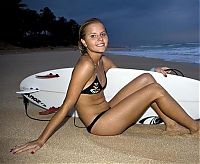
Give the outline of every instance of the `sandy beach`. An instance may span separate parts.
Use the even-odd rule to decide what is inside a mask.
[[[40,72],[52,69],[71,67],[75,64],[80,55],[77,50],[61,48],[63,49],[27,50],[22,51],[18,50],[5,52],[0,50],[0,88],[1,92],[0,105],[0,163],[4,164],[17,164],[22,163],[26,164],[47,163],[138,163],[142,164],[150,163],[154,164],[167,163],[176,163],[195,164],[200,163],[200,152],[199,154],[200,139],[198,135],[165,133],[164,129],[164,125],[135,125],[122,134],[117,136],[107,137],[103,137],[91,135],[84,129],[78,129],[73,124],[73,118],[69,118],[65,120],[66,123],[62,125],[59,129],[37,153],[33,155],[29,153],[23,153],[19,155],[14,155],[9,152],[12,147],[37,138],[48,122],[43,122],[31,120],[25,115],[22,97],[16,94],[19,89],[20,82],[27,76]],[[148,70],[152,67],[161,66],[166,66],[178,69],[182,71],[186,77],[194,78],[199,80],[199,66],[194,64],[170,62],[157,59],[153,59],[125,56],[118,56],[108,55],[119,67],[128,68],[132,68]],[[29,113],[35,117],[39,117],[38,113],[42,109],[32,104],[29,104]],[[82,124],[78,119],[78,125]],[[52,114],[45,117],[50,118]]]

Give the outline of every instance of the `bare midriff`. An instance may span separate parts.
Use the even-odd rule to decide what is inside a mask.
[[[108,109],[109,109],[109,105],[107,101],[106,102],[105,97],[102,91],[100,93],[94,94],[84,94],[80,95],[79,99],[76,105],[76,107],[78,114],[80,118],[86,126],[89,125],[98,114]]]

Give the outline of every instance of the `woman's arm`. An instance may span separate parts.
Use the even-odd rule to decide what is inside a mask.
[[[10,150],[14,154],[20,153],[26,151],[30,152],[33,154],[34,153],[44,145],[47,140],[48,140],[55,130],[65,118],[69,111],[76,103],[80,95],[81,91],[94,72],[94,66],[88,62],[83,59],[84,60],[80,60],[74,69],[72,75],[65,99],[63,103],[58,112],[55,113],[55,114],[51,119],[42,133],[36,140],[26,143],[27,144],[17,146]]]

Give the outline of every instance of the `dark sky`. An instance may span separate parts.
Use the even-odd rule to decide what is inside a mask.
[[[199,34],[199,0],[22,0],[22,3],[26,4],[29,9],[35,10],[39,11],[45,7],[49,7],[56,17],[64,17],[68,20],[73,19],[80,24],[89,18],[93,17],[97,17],[101,19],[105,24],[109,34],[110,40],[110,45],[115,46],[124,46],[147,45],[151,44],[174,43],[198,42]]]

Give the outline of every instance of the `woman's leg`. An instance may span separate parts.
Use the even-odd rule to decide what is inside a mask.
[[[117,104],[122,100],[127,97],[131,94],[148,85],[153,83],[157,83],[155,79],[153,78],[151,74],[147,73],[144,73],[133,80],[128,84],[118,93],[113,98],[109,103],[110,106],[113,107]],[[174,121],[165,115],[159,108],[156,103],[153,103],[150,105],[158,115],[164,122],[166,126],[166,130],[178,129],[182,129],[183,128]]]
[[[153,110],[154,108],[154,110],[158,115],[161,119],[162,117],[162,119],[166,126],[165,129],[167,131],[179,131],[186,132],[187,130],[187,129],[176,122],[168,117],[161,111],[156,103],[152,103],[151,106]]]
[[[159,84],[153,83],[147,86],[146,86],[125,98],[113,107],[103,115],[102,116],[95,124],[92,129],[92,133],[98,135],[114,135],[122,133],[125,130],[134,123],[138,122],[137,121],[144,113],[147,110],[148,106],[154,102],[158,105],[161,111],[170,118],[174,120],[190,130],[191,134],[199,130],[199,126],[197,122],[193,120],[190,116],[187,115],[181,107]]]

